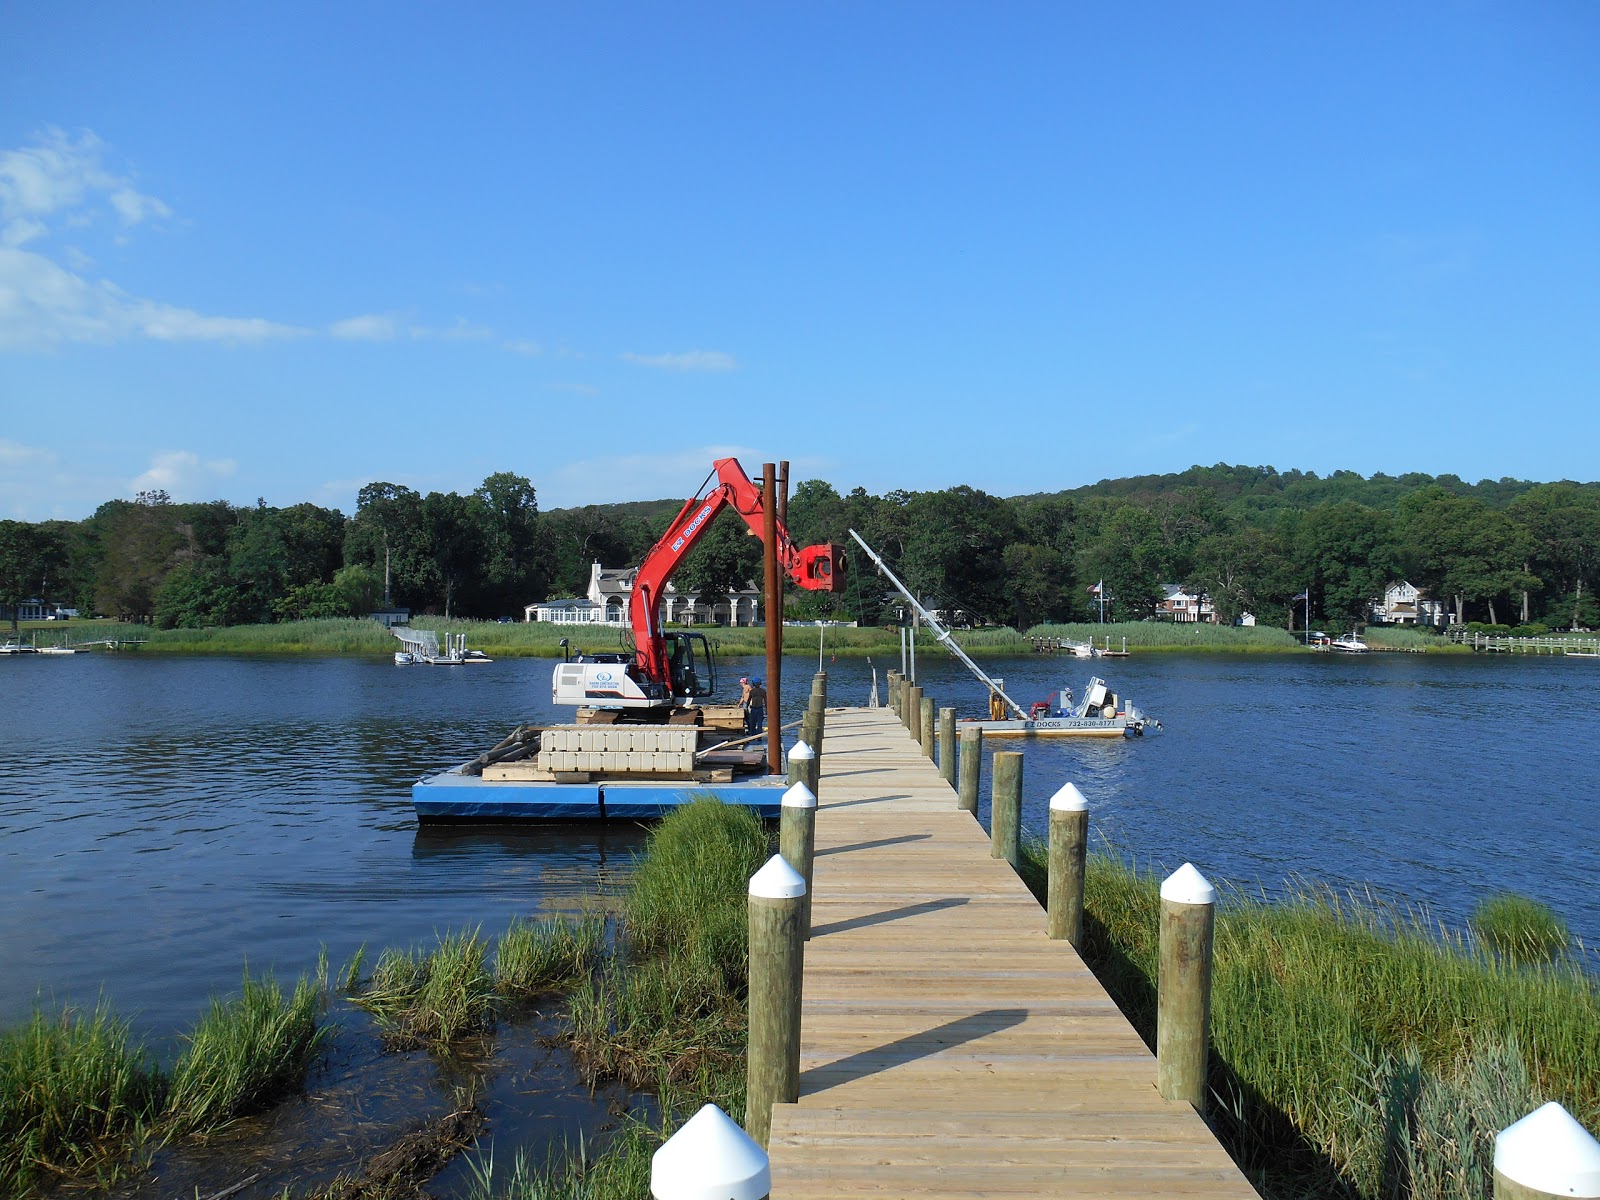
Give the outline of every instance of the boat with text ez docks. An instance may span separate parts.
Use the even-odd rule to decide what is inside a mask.
[[[936,617],[913,594],[853,528],[849,534],[949,652],[986,686],[1000,711],[992,711],[988,720],[962,721],[965,727],[975,726],[990,736],[1034,737],[1038,736],[1111,738],[1134,737],[1161,731],[1161,723],[1145,714],[1110,690],[1103,679],[1091,677],[1080,705],[1073,705],[1070,688],[1065,688],[1025,710],[1005,692],[1003,682],[991,677],[970,658]],[[1086,646],[1091,654],[1101,654],[1090,645]],[[1004,717],[1006,709],[1015,716]]]

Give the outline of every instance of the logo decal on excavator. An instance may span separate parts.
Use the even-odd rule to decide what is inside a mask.
[[[674,553],[681,549],[687,539],[693,535],[705,521],[712,511],[712,505],[707,503],[684,530],[671,544],[671,549]]]

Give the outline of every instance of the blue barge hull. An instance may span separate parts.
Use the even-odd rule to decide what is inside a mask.
[[[522,781],[488,781],[457,768],[418,780],[412,787],[414,809],[420,822],[559,822],[657,819],[698,796],[710,795],[726,803],[751,807],[763,818],[777,819],[786,780],[773,775],[723,785],[690,781],[648,782],[612,782],[581,784]]]

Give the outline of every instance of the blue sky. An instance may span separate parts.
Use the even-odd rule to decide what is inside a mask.
[[[968,483],[1005,496],[1221,461],[1311,469],[1593,479],[1600,456],[1600,7],[1590,3],[633,5],[45,4],[0,0],[0,516],[81,518],[103,500],[162,485],[178,498],[353,506],[370,480],[465,492],[494,470],[529,476],[546,507],[688,494],[722,453],[877,492]]]

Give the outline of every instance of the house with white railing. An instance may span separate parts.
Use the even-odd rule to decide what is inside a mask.
[[[525,606],[525,621],[541,621],[559,624],[599,624],[621,626],[627,624],[627,607],[638,568],[608,569],[594,562],[587,597],[545,601]],[[752,626],[759,623],[760,590],[752,581],[730,595],[706,601],[697,592],[684,590],[669,581],[663,601],[663,619],[668,623]]]
[[[1406,581],[1388,584],[1382,597],[1373,599],[1369,605],[1369,618],[1371,622],[1401,625],[1427,625],[1441,627],[1448,623],[1448,610],[1444,602],[1427,598],[1424,591]]]
[[[1162,584],[1163,597],[1156,607],[1156,617],[1178,623],[1216,623],[1217,617],[1210,599],[1202,593],[1190,593],[1179,584]]]

